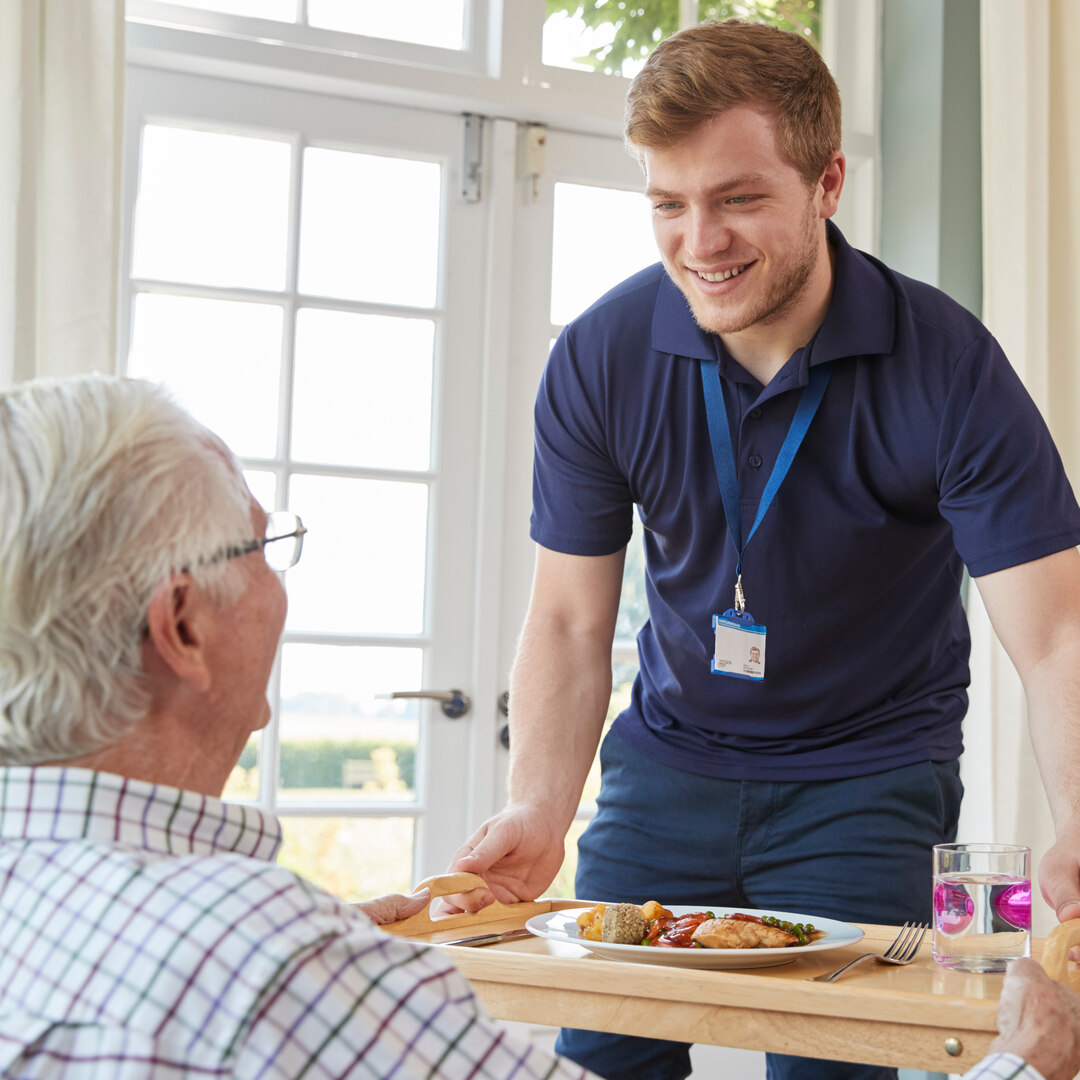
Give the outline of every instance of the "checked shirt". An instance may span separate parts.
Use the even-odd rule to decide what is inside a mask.
[[[988,1056],[966,1073],[961,1080],[1043,1080],[1042,1074],[1017,1056],[1012,1054],[993,1054]]]
[[[582,1069],[509,1036],[488,1016],[462,976],[440,952],[384,934],[362,914],[273,862],[282,838],[278,821],[260,812],[192,793],[79,769],[0,767],[0,1077],[24,1080],[63,1076],[71,1080],[194,1077],[474,1078],[478,1080],[588,1077]]]

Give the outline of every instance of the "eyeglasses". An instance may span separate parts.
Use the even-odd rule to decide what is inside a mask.
[[[228,547],[208,562],[239,557],[261,549],[270,568],[277,572],[283,572],[296,564],[302,552],[303,536],[307,531],[298,515],[287,511],[273,511],[267,517],[266,531],[264,537]]]

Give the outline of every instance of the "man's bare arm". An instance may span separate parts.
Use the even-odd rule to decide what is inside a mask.
[[[998,637],[1015,666],[1024,685],[1032,743],[1054,819],[1057,841],[1040,863],[1040,882],[1045,899],[1055,910],[1060,921],[1080,916],[1080,553],[1073,549],[975,579]]]
[[[598,557],[573,556],[538,548],[532,595],[510,682],[511,722],[511,752],[508,805],[483,825],[455,855],[449,869],[471,871],[484,877],[491,890],[453,899],[457,905],[473,911],[494,899],[506,902],[536,898],[552,882],[563,860],[563,845],[596,751],[611,696],[611,652],[620,594],[625,551]]]

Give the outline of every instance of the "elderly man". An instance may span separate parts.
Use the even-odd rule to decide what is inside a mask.
[[[584,1077],[583,1069],[511,1040],[484,1012],[464,980],[439,952],[386,936],[371,924],[415,911],[424,901],[387,897],[359,912],[273,863],[281,837],[279,822],[254,809],[221,803],[219,795],[247,739],[269,719],[266,688],[287,608],[279,575],[299,557],[304,527],[292,515],[267,515],[253,500],[227,447],[148,383],[102,377],[25,385],[0,395],[0,1076],[17,1078],[190,1076]]]
[[[277,820],[217,798],[249,735],[269,720],[265,691],[287,605],[278,575],[299,557],[304,526],[292,515],[266,515],[250,496],[234,459],[222,443],[147,382],[92,377],[20,387],[0,394],[0,1076],[30,1080],[46,1077],[373,1077],[586,1078],[582,1068],[512,1040],[487,1017],[464,980],[439,952],[387,936],[371,924],[415,911],[423,900],[387,896],[355,910],[273,863],[281,835]],[[1001,1051],[1025,1055],[1053,1080],[1080,1066],[1080,1000],[1032,967],[1003,998]],[[1040,1076],[1017,1057],[990,1057],[972,1077]]]

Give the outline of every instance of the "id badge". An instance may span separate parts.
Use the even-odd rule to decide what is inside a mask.
[[[715,633],[715,650],[711,670],[715,674],[756,681],[763,681],[765,668],[766,626],[755,624],[752,616],[748,611],[739,612],[732,608],[719,615],[713,615],[713,625]]]

